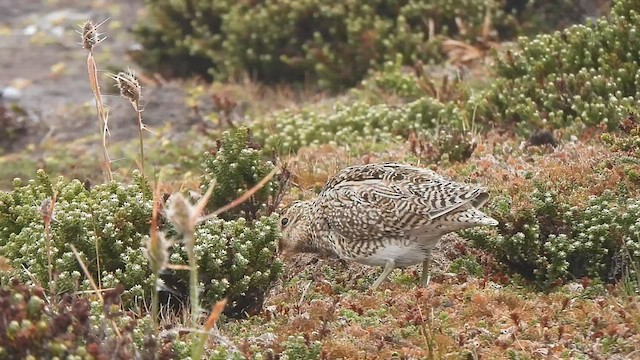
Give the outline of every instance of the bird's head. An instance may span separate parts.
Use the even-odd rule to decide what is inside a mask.
[[[278,245],[278,252],[281,256],[286,257],[297,253],[310,252],[306,249],[310,248],[311,240],[310,221],[311,203],[308,201],[296,201],[281,211],[279,226],[281,235]]]

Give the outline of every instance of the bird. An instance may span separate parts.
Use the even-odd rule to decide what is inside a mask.
[[[312,253],[327,257],[334,257],[371,266],[383,266],[383,270],[370,289],[375,290],[383,283],[394,269],[422,263],[421,286],[428,287],[430,280],[429,273],[433,249],[445,234],[477,226],[498,226],[498,221],[478,210],[489,200],[489,193],[487,188],[451,181],[431,170],[401,163],[371,163],[346,167],[329,179],[316,198],[304,201],[294,201],[280,211],[279,227],[281,234],[277,246],[278,253],[285,258],[297,253]]]

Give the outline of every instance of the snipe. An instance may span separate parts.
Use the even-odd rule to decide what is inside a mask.
[[[384,163],[349,167],[342,170],[329,181],[315,200],[295,202],[282,211],[280,222],[282,237],[279,244],[279,252],[284,255],[296,253],[317,253],[325,255],[336,255],[345,260],[375,266],[384,266],[384,269],[371,288],[377,289],[394,268],[423,263],[421,285],[428,286],[431,252],[442,236],[448,233],[477,226],[498,225],[497,221],[478,210],[489,198],[488,192],[483,188],[451,181],[430,170],[402,164]]]

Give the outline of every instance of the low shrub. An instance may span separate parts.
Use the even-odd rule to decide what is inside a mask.
[[[207,205],[209,211],[214,211],[228,204],[243,194],[258,183],[275,168],[275,158],[268,161],[259,144],[254,141],[250,130],[246,127],[239,127],[224,132],[218,141],[214,150],[205,154],[205,158],[203,163],[202,190],[205,191],[211,184],[215,184],[212,195]],[[281,178],[275,177],[255,193],[251,198],[230,211],[224,213],[220,216],[226,219],[243,217],[251,221],[255,219],[261,214],[273,212],[274,208],[273,203],[279,192],[283,190],[284,183]]]
[[[152,203],[150,189],[144,178],[136,171],[131,184],[122,184],[115,182],[97,185],[89,190],[78,180],[67,181],[62,178],[52,180],[44,171],[38,170],[36,178],[25,183],[18,179],[14,180],[14,191],[0,193],[0,255],[10,260],[14,270],[1,275],[5,284],[8,278],[15,276],[24,281],[33,280],[61,292],[66,292],[89,288],[70,246],[75,246],[92,274],[100,274],[102,286],[109,287],[119,283],[125,286],[130,297],[141,296],[150,289],[147,262],[140,250],[140,246],[148,235]],[[54,209],[50,222],[50,235],[44,230],[48,209],[53,200]],[[48,253],[51,253],[53,281],[49,283]]]
[[[498,57],[496,68],[498,78],[486,94],[486,110],[480,114],[485,122],[516,123],[521,132],[529,134],[537,129],[550,126],[555,128],[572,127],[577,130],[587,126],[601,125],[613,129],[626,112],[640,106],[640,97],[637,86],[640,75],[640,44],[637,40],[640,5],[636,0],[618,0],[614,2],[610,17],[588,22],[584,25],[575,25],[552,34],[543,34],[530,38],[522,38],[518,40],[517,48]]]
[[[0,193],[0,256],[7,258],[12,269],[0,271],[0,281],[5,284],[13,278],[51,288],[60,293],[89,289],[90,285],[71,249],[70,244],[76,248],[99,287],[110,288],[120,284],[125,288],[124,298],[128,306],[134,306],[134,300],[150,299],[153,281],[147,259],[140,248],[149,238],[153,201],[150,187],[140,173],[134,172],[132,184],[113,182],[97,185],[90,189],[77,180],[68,181],[60,177],[54,181],[41,169],[36,178],[25,183],[16,178],[13,191]],[[275,180],[257,193],[249,203],[257,211],[236,213],[233,220],[215,219],[207,221],[197,228],[195,252],[202,276],[201,281],[207,308],[222,297],[229,297],[229,312],[236,314],[261,308],[264,293],[281,272],[282,265],[275,257],[275,248],[278,236],[277,215],[269,215],[265,201],[277,186]],[[239,172],[230,171],[206,172],[205,179],[215,178],[223,190],[212,200],[216,205],[238,196],[237,188],[258,181],[273,168],[273,163],[265,162],[246,146],[246,129],[236,132],[238,142],[229,142],[223,137],[221,150],[215,155],[210,155],[205,162],[207,170],[237,162]],[[187,259],[182,244],[173,244],[171,261],[178,264],[187,264]],[[177,271],[174,276],[187,279],[188,272]],[[254,219],[241,218],[241,214],[250,214]]]
[[[39,287],[33,288],[14,281],[10,284],[0,288],[0,359],[73,358],[114,359],[130,359],[138,356],[147,359],[166,359],[187,358],[182,341],[166,337],[159,342],[149,318],[138,318],[129,312],[112,312],[110,307],[101,308],[96,301],[92,303],[89,299],[66,295],[58,302],[48,304],[44,289]],[[103,293],[107,302],[117,302],[120,294],[118,289]]]
[[[635,271],[634,266],[640,259],[640,189],[638,180],[628,174],[631,166],[636,173],[640,168],[640,164],[630,165],[617,154],[609,152],[604,146],[569,145],[553,153],[531,156],[528,161],[515,160],[505,168],[487,170],[482,173],[493,192],[487,211],[500,222],[498,229],[474,229],[464,232],[478,246],[490,251],[514,270],[542,286],[548,286],[558,281],[587,277],[608,281],[617,281],[626,273]]]
[[[509,0],[441,0],[428,2],[408,0],[391,2],[381,0],[338,2],[323,0],[289,1],[285,0],[237,2],[231,1],[170,1],[146,0],[146,19],[136,29],[136,34],[145,49],[136,57],[139,62],[153,70],[163,70],[179,75],[206,74],[220,80],[246,73],[265,82],[294,81],[317,81],[322,87],[339,88],[354,85],[372,68],[376,68],[401,53],[408,65],[420,60],[427,62],[439,62],[445,58],[441,45],[443,39],[450,38],[475,43],[488,37],[510,38],[518,34],[534,32],[556,26],[564,21],[580,20],[584,12],[571,1],[562,2]]]
[[[264,143],[266,151],[284,154],[296,151],[304,146],[332,143],[340,145],[353,144],[366,141],[381,141],[406,138],[412,133],[423,133],[434,128],[441,123],[454,127],[461,127],[466,118],[458,106],[452,103],[444,103],[430,97],[425,97],[404,105],[395,106],[383,104],[373,105],[363,101],[347,105],[339,103],[331,113],[306,109],[299,111],[284,111],[276,114],[267,119],[254,124],[256,139]]]

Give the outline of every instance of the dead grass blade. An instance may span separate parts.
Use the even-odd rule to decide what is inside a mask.
[[[216,217],[220,214],[230,210],[241,204],[247,200],[252,196],[265,185],[269,181],[274,177],[277,171],[277,168],[274,168],[270,173],[265,176],[262,180],[235,200],[224,206],[214,211],[214,212],[199,219],[199,222],[205,221]]]
[[[104,298],[101,291],[97,286],[86,265],[80,256],[77,250],[73,244],[70,244],[71,249],[79,264],[86,278],[88,279],[93,290],[98,297],[104,307]],[[110,320],[111,324],[114,331],[118,338],[121,338],[121,334],[114,320]]]
[[[207,339],[209,331],[214,327],[219,317],[222,313],[228,300],[224,299],[219,301],[215,304],[209,317],[205,324],[204,328],[204,332],[200,332],[199,341],[195,346],[192,351],[192,359],[200,359]]]

